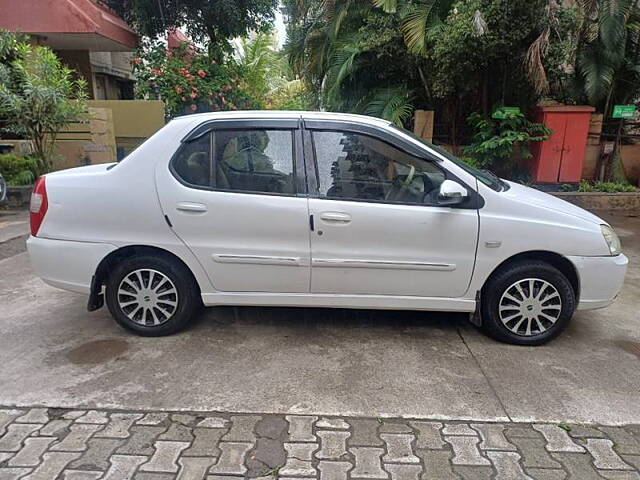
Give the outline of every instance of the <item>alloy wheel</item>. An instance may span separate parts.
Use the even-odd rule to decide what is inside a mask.
[[[120,283],[117,294],[118,305],[126,316],[132,321],[143,326],[156,326],[166,323],[176,312],[178,305],[178,292],[172,280],[159,271],[150,269],[140,269],[127,274]]]
[[[557,322],[562,312],[562,300],[559,292],[550,282],[537,278],[527,278],[516,282],[506,289],[499,302],[499,317],[506,328],[516,335],[525,336],[534,336],[545,332]]]

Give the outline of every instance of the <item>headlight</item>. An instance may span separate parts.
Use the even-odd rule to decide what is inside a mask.
[[[607,225],[601,225],[601,230],[605,240],[609,247],[611,255],[614,256],[618,255],[622,253],[620,240],[615,232],[612,228]]]

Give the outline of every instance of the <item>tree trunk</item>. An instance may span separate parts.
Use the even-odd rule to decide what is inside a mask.
[[[458,105],[457,98],[454,98],[452,103],[451,122],[451,143],[454,153],[457,148],[457,125]]]
[[[482,76],[482,111],[485,116],[489,115],[489,85],[488,70],[484,69]]]

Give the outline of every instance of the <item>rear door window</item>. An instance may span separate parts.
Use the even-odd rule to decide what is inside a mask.
[[[210,132],[192,141],[185,143],[172,162],[174,175],[186,185],[200,188],[236,192],[284,195],[294,195],[296,191],[294,149],[294,130],[264,129],[223,129]]]
[[[207,134],[193,141],[184,144],[174,159],[172,163],[175,175],[182,181],[190,186],[207,188],[211,186],[212,179],[211,148],[211,134]]]
[[[218,189],[235,191],[293,195],[295,191],[293,132],[289,130],[222,130],[215,133],[215,183],[214,188]]]

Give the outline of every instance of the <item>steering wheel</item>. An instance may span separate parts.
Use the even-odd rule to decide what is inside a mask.
[[[416,175],[416,170],[414,166],[411,166],[409,172],[405,178],[400,177],[396,177],[393,181],[392,187],[386,195],[385,200],[403,201],[415,196],[417,187],[419,188],[414,181],[421,178]]]
[[[415,175],[416,170],[414,166],[410,166],[410,171],[403,183],[404,186],[409,186],[411,183]]]

